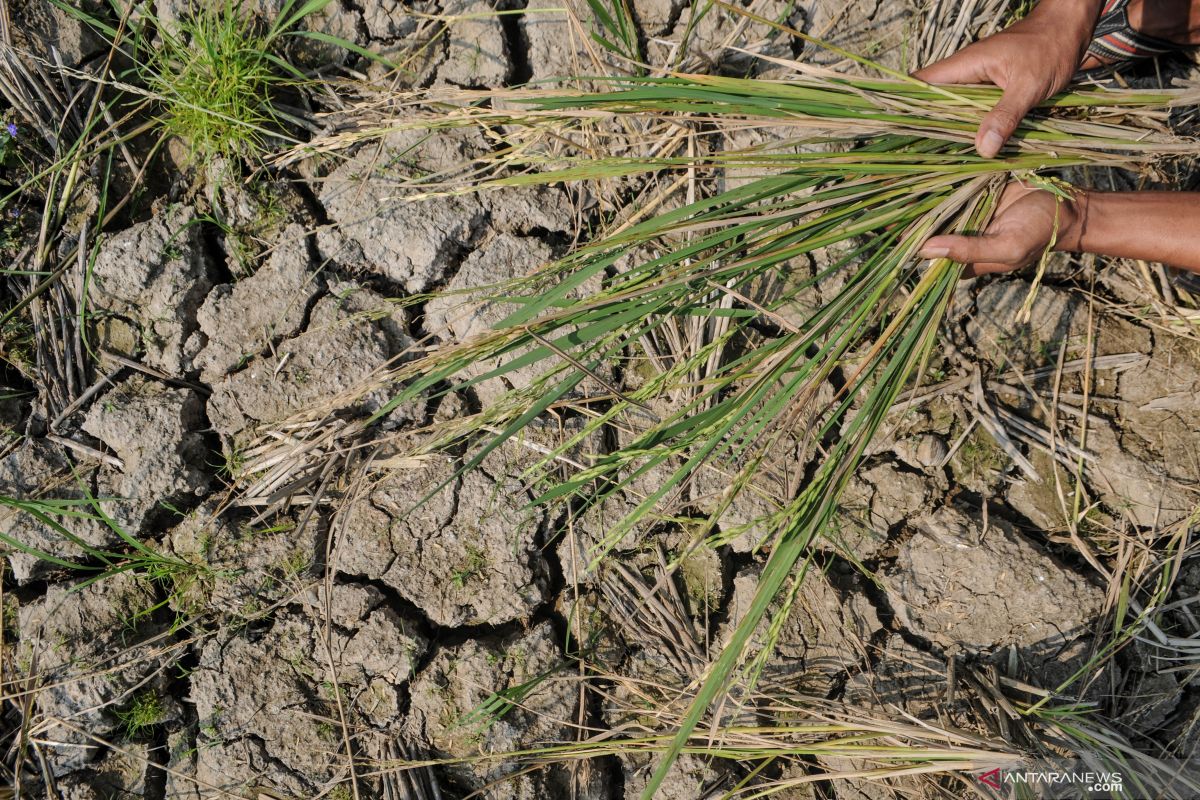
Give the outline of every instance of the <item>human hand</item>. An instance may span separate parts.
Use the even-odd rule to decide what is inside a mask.
[[[975,140],[976,151],[985,158],[995,157],[1029,111],[1039,103],[1066,87],[1081,64],[1096,25],[1101,0],[1042,0],[1028,15],[1003,31],[973,44],[953,55],[916,72],[914,76],[929,83],[958,84],[992,83],[1004,90],[1002,97],[982,121]]]
[[[1049,191],[1028,186],[1015,181],[1008,184],[1001,196],[991,222],[982,235],[943,235],[931,237],[921,248],[920,255],[925,258],[947,257],[968,265],[963,277],[1015,270],[1034,262],[1051,246],[1057,250],[1078,250],[1087,197],[1079,193],[1074,200],[1059,199]]]

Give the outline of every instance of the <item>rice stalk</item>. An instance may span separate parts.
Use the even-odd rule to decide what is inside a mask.
[[[0,531],[0,543],[12,551],[26,553],[55,566],[90,575],[76,586],[81,589],[109,577],[129,572],[157,580],[191,577],[205,572],[205,567],[164,555],[132,535],[102,510],[100,499],[86,495],[78,499],[34,499],[0,496],[0,508],[7,512],[0,519],[6,523],[18,514],[29,515],[81,552],[85,560],[81,562],[58,556],[17,539],[5,531]],[[63,522],[73,519],[86,520],[101,524],[114,534],[127,548],[126,552],[116,552],[92,545],[71,531]]]
[[[655,476],[655,488],[607,532],[592,554],[594,566],[629,533],[662,518],[663,501],[684,490],[700,468],[715,463],[732,473],[731,489],[703,527],[714,544],[737,536],[749,526],[719,531],[717,521],[733,499],[778,452],[795,452],[797,443],[822,451],[774,513],[755,523],[773,532],[764,543],[770,553],[748,613],[702,678],[674,737],[653,740],[663,757],[643,796],[651,798],[675,758],[695,746],[695,731],[744,670],[752,633],[837,511],[839,497],[893,404],[921,371],[961,274],[961,265],[942,259],[923,265],[915,255],[925,238],[943,231],[982,232],[1007,179],[1068,167],[1109,166],[1143,169],[1168,156],[1194,152],[1194,143],[1169,133],[1169,109],[1196,102],[1197,90],[1146,92],[1083,88],[1050,98],[1022,126],[1001,159],[982,159],[970,148],[981,117],[1000,96],[993,87],[935,87],[893,72],[885,79],[852,77],[773,58],[796,69],[794,81],[771,82],[692,74],[588,79],[609,91],[526,90],[418,92],[339,116],[335,133],[291,150],[280,162],[338,150],[400,131],[475,128],[491,139],[494,148],[457,171],[418,176],[403,186],[415,198],[532,184],[586,182],[597,186],[633,176],[715,178],[734,170],[753,172],[747,181],[625,227],[517,280],[473,292],[471,300],[504,304],[511,312],[486,335],[433,349],[379,378],[406,387],[371,420],[403,403],[510,376],[518,386],[481,412],[440,425],[423,450],[465,450],[460,471],[471,470],[542,414],[567,410],[585,417],[583,427],[521,476],[539,491],[534,504],[570,503],[582,513],[626,493],[637,480]],[[639,383],[619,389],[603,375],[622,372],[669,326],[695,324],[709,334]],[[787,278],[793,260],[835,245],[849,252],[814,277],[793,282],[777,297],[762,297],[756,287],[765,278]],[[620,446],[561,476],[562,456],[609,426],[627,432]],[[812,287],[835,276],[844,281],[836,295],[801,322],[780,325],[781,311]],[[775,137],[773,146],[722,150],[722,135],[755,128]],[[752,348],[731,346],[761,327],[775,334]],[[538,365],[545,371],[522,384],[514,373]],[[837,377],[833,399],[820,399],[819,390]]]
[[[585,0],[595,19],[595,27],[591,35],[595,42],[624,61],[636,64],[642,62],[642,54],[638,28],[627,0]]]
[[[434,175],[411,185],[431,193],[475,191],[482,187],[603,178],[689,166],[699,169],[734,166],[785,169],[796,153],[722,151],[703,158],[645,156],[662,138],[661,127],[704,123],[709,138],[740,127],[784,131],[792,142],[842,142],[889,134],[971,144],[982,117],[1001,96],[995,87],[937,87],[911,79],[872,79],[849,76],[791,61],[770,59],[798,71],[795,78],[784,82],[695,74],[643,77],[589,78],[593,83],[610,85],[611,91],[568,93],[553,89],[451,90],[399,93],[383,103],[367,103],[329,116],[337,131],[284,151],[275,161],[283,165],[316,154],[331,153],[399,131],[476,128],[489,132],[500,146],[497,152],[473,165],[475,180],[466,185],[459,175],[440,183]],[[1196,104],[1200,89],[1149,91],[1080,87],[1048,99],[1018,129],[1008,152],[1041,153],[1050,169],[1070,155],[1085,155],[1088,165],[1128,165],[1131,159],[1114,154],[1144,152],[1149,162],[1155,156],[1194,152],[1192,141],[1170,134],[1165,125],[1169,109]],[[586,133],[600,157],[556,156],[548,145],[557,142],[576,143]],[[515,172],[491,182],[478,180],[487,167]],[[629,126],[604,128],[615,120],[633,120],[641,125],[642,139]],[[603,156],[605,152],[632,152],[630,157]],[[569,166],[546,173],[558,161]],[[818,160],[829,153],[810,153],[808,158]]]
[[[929,779],[1020,764],[1023,755],[994,738],[897,715],[847,710],[835,704],[811,698],[789,698],[786,692],[777,691],[754,698],[760,711],[778,716],[778,722],[747,721],[722,727],[718,734],[696,732],[681,752],[729,764],[748,765],[753,774],[772,765],[796,767],[790,776],[753,782],[744,781],[717,796],[730,800],[768,797],[808,783],[858,778],[873,781],[903,778]],[[439,765],[499,762],[521,765],[518,773],[613,756],[632,757],[661,754],[671,746],[671,730],[679,721],[661,686],[622,679],[622,688],[629,691],[629,722],[620,734],[595,736],[581,742],[551,743],[522,750],[443,759],[390,759],[377,761],[373,772],[363,771],[363,777],[397,774]],[[863,766],[812,768],[811,759],[852,759]]]

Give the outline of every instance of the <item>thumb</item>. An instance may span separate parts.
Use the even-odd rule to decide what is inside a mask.
[[[943,235],[932,237],[921,247],[920,254],[922,258],[949,258],[962,264],[989,263],[1006,263],[1019,261],[1021,254],[1016,252],[1017,248],[1003,236],[985,234],[973,236],[953,235]]]
[[[1036,88],[1024,83],[1015,83],[1008,86],[994,108],[984,118],[976,135],[976,151],[984,158],[994,158],[1004,145],[1016,130],[1027,113],[1043,99]]]

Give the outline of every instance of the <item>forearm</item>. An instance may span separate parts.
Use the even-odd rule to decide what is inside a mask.
[[[1041,0],[1029,13],[1028,18],[1037,19],[1046,24],[1051,25],[1064,42],[1077,43],[1081,56],[1091,39],[1098,21],[1105,0]]]
[[[1060,239],[1058,249],[1159,262],[1200,273],[1200,193],[1143,191],[1139,192],[1081,192],[1075,203],[1076,217]]]

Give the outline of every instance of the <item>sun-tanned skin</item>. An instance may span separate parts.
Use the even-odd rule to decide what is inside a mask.
[[[1077,191],[1074,200],[1060,203],[1048,192],[1013,183],[1006,189],[989,228],[980,236],[937,236],[928,240],[921,251],[924,258],[949,257],[969,265],[968,276],[1017,269],[1035,261],[1054,239],[1054,249],[1157,261],[1200,273],[1200,193],[1147,192],[1127,193]],[[976,149],[983,157],[994,157],[1034,105],[1064,88],[1080,66],[1097,66],[1094,57],[1085,55],[1103,4],[1102,0],[1042,0],[1025,18],[1006,29],[916,73],[917,77],[932,83],[959,84],[992,83],[1004,89],[1001,100],[983,120],[976,137]],[[1130,24],[1145,33],[1183,44],[1196,42],[1200,24],[1200,0],[1142,0],[1129,6]]]

